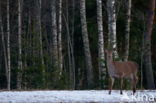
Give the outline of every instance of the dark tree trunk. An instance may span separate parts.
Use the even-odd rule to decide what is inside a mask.
[[[86,3],[85,2],[87,1],[83,0],[80,0],[80,15],[81,21],[82,35],[84,49],[85,59],[86,64],[87,78],[88,86],[92,87],[93,83],[93,71],[92,62],[90,50],[89,41],[87,28],[86,15]]]
[[[7,53],[6,50],[7,52],[6,47],[4,34],[3,27],[2,19],[1,8],[0,9],[0,32],[2,41],[2,45],[4,56],[5,69],[7,80],[8,78],[8,66],[7,57]]]
[[[144,34],[143,37],[144,35],[144,45],[143,50],[144,48],[143,53],[143,65],[145,66],[143,66],[145,69],[145,75],[147,87],[149,89],[154,89],[155,87],[153,72],[152,66],[151,55],[151,38],[153,25],[155,12],[155,0],[150,0],[148,6],[148,8],[146,12],[146,22]]]

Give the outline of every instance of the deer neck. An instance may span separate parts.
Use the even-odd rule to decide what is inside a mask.
[[[113,60],[111,59],[107,59],[107,66],[109,75],[113,76],[114,74],[115,76],[115,68],[113,62]]]

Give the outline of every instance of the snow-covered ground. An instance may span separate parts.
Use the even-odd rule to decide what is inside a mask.
[[[77,91],[79,90],[69,91],[66,90],[62,91],[55,90],[53,91],[9,91],[1,91],[0,94],[0,103],[61,103],[82,103],[87,102],[87,103],[91,102],[98,103],[107,103],[116,102],[120,103],[131,102],[148,103],[148,102],[152,103],[156,103],[156,90],[152,90],[148,91],[147,90],[141,91],[137,91],[137,92],[133,97],[132,92],[133,91],[124,91],[122,96],[121,96],[118,90],[113,90],[111,95],[108,94],[108,90],[85,90]]]

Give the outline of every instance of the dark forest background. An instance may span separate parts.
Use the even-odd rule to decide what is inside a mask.
[[[62,29],[60,34],[59,27],[59,11],[60,9],[59,0],[37,0],[0,0],[0,18],[1,20],[0,25],[2,29],[0,29],[0,89],[21,89],[25,90],[32,89],[107,89],[109,77],[106,70],[106,76],[104,80],[99,80],[99,73],[98,64],[99,60],[98,55],[98,36],[97,13],[97,7],[96,0],[86,0],[86,10],[87,26],[88,36],[92,61],[93,70],[93,74],[92,85],[88,85],[88,75],[86,58],[84,48],[84,44],[82,34],[82,28],[80,10],[82,10],[80,5],[82,0],[62,0],[62,11],[61,15],[62,19]],[[127,59],[137,62],[139,65],[139,73],[138,71],[139,81],[136,88],[143,89],[153,89],[153,87],[148,86],[147,77],[146,72],[148,72],[148,68],[143,65],[144,64],[142,56],[143,51],[143,43],[144,33],[146,29],[146,15],[148,11],[149,3],[150,0],[132,0],[131,21],[130,29],[129,54],[129,58]],[[125,44],[126,21],[127,19],[126,14],[126,10],[127,0],[116,0],[115,6],[117,17],[117,31],[116,29],[117,37],[117,50],[120,57],[116,60],[124,61]],[[153,28],[151,38],[151,51],[150,49],[151,54],[152,72],[154,76],[153,78],[154,80],[156,77],[156,22],[154,19],[153,24]],[[107,4],[107,0],[102,0],[103,26],[104,45],[104,49],[108,49],[108,23]],[[124,88],[129,89],[129,82],[125,81]],[[115,88],[119,87],[118,79],[115,83]],[[8,14],[9,16],[9,26],[10,30],[8,28]],[[19,4],[21,6],[21,10],[19,13]],[[8,39],[8,33],[10,32],[10,39]],[[8,81],[9,77],[10,74],[10,86]],[[60,53],[59,49],[60,45],[62,48]],[[59,42],[59,38],[61,38],[61,45]],[[101,61],[105,63],[105,59]],[[8,51],[8,50],[10,49],[10,55]],[[11,65],[9,67],[9,60]],[[21,27],[19,24],[21,21]],[[8,71],[10,67],[10,72]],[[99,85],[101,83],[104,85]],[[58,35],[61,34],[61,37]],[[9,54],[10,56],[10,60],[9,59]],[[21,46],[21,50],[19,49]]]

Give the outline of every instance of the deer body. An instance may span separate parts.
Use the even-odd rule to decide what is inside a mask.
[[[114,79],[117,78],[121,79],[121,87],[120,94],[122,94],[122,91],[123,79],[130,79],[132,84],[133,90],[133,94],[135,93],[136,89],[137,80],[138,80],[137,74],[138,68],[138,64],[132,61],[121,62],[119,61],[113,61],[112,57],[112,53],[114,52],[111,51],[106,51],[107,57],[107,66],[109,75],[111,79],[110,87],[109,92],[109,94],[111,94],[111,90],[113,86],[114,82]]]
[[[109,75],[112,77],[119,78],[123,77],[124,78],[131,79],[134,73],[137,73],[137,67],[138,67],[136,63],[131,61],[123,62],[118,61],[114,61],[107,64],[109,65],[106,67],[110,68],[108,70]]]

